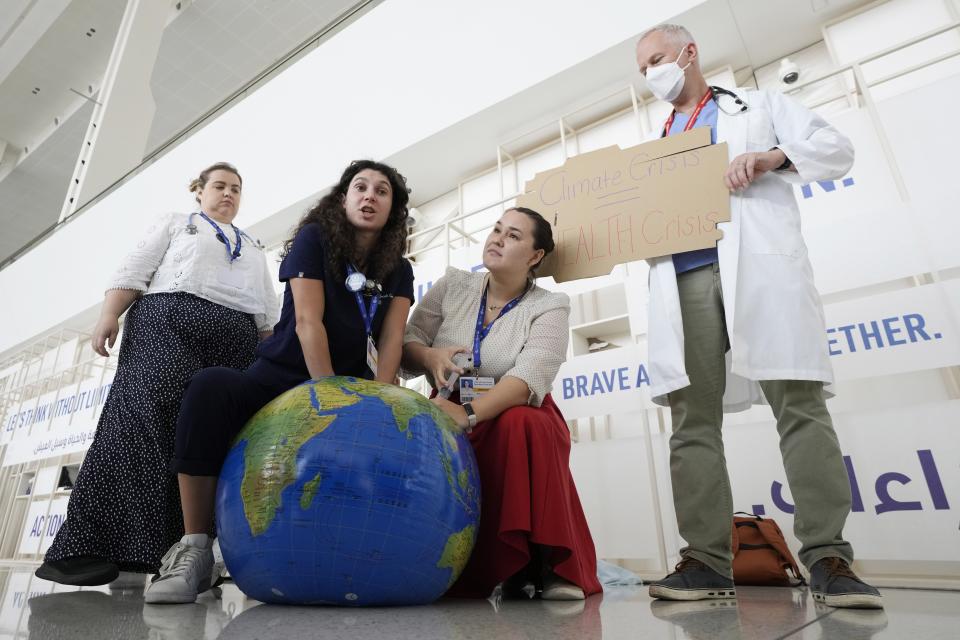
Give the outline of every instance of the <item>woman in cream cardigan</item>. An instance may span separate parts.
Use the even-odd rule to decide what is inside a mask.
[[[436,394],[432,400],[462,428],[467,430],[478,460],[482,489],[481,521],[473,556],[449,595],[485,598],[500,584],[506,594],[538,591],[544,599],[579,599],[601,590],[596,575],[595,549],[569,469],[570,438],[567,426],[549,393],[558,368],[565,359],[568,337],[569,298],[564,294],[552,293],[536,286],[532,273],[554,246],[550,224],[532,209],[514,208],[504,212],[484,244],[483,263],[489,273],[470,273],[451,268],[430,289],[413,313],[404,338],[403,367],[410,374],[426,374],[433,386],[453,392]]]

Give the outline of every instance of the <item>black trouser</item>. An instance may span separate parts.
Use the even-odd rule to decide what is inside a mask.
[[[206,368],[194,375],[189,382],[184,395],[177,421],[174,454],[170,467],[173,472],[194,476],[217,476],[236,436],[251,417],[274,398],[303,381],[277,370],[259,359],[245,371],[222,367]]]

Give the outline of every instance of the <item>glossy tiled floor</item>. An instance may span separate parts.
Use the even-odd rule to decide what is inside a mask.
[[[426,607],[363,609],[267,606],[248,600],[232,585],[202,595],[197,604],[168,606],[144,605],[141,588],[71,590],[34,578],[28,568],[0,568],[0,639],[64,640],[69,639],[265,640],[273,638],[310,638],[363,640],[376,638],[429,640],[516,639],[736,639],[794,638],[802,640],[888,638],[918,640],[955,639],[960,637],[960,592],[884,589],[886,611],[837,610],[815,606],[805,589],[739,588],[737,602],[687,603],[653,602],[642,588],[617,588],[581,603],[554,603],[539,601],[505,601],[497,611],[489,602],[448,600]]]

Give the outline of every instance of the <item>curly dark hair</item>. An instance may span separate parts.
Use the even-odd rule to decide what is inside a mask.
[[[304,226],[311,223],[319,223],[330,246],[327,256],[330,266],[339,277],[346,277],[346,263],[361,263],[355,241],[356,228],[348,222],[342,202],[354,177],[360,172],[369,169],[379,172],[389,180],[392,192],[392,204],[388,219],[380,234],[376,249],[366,256],[365,274],[368,278],[382,282],[400,263],[406,248],[409,190],[406,184],[406,178],[391,166],[371,160],[355,160],[345,169],[337,185],[303,216],[289,239],[285,242],[282,254],[283,258],[290,252],[295,238]]]

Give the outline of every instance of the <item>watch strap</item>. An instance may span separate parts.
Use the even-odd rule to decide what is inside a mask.
[[[785,159],[783,163],[774,169],[774,171],[783,171],[787,170],[793,166],[793,163],[788,156],[787,158],[785,151],[784,153]],[[777,150],[784,151],[778,147],[773,147],[770,151]]]
[[[475,427],[477,423],[477,417],[470,402],[466,402],[462,405],[465,411],[467,416],[468,426],[471,429]]]

